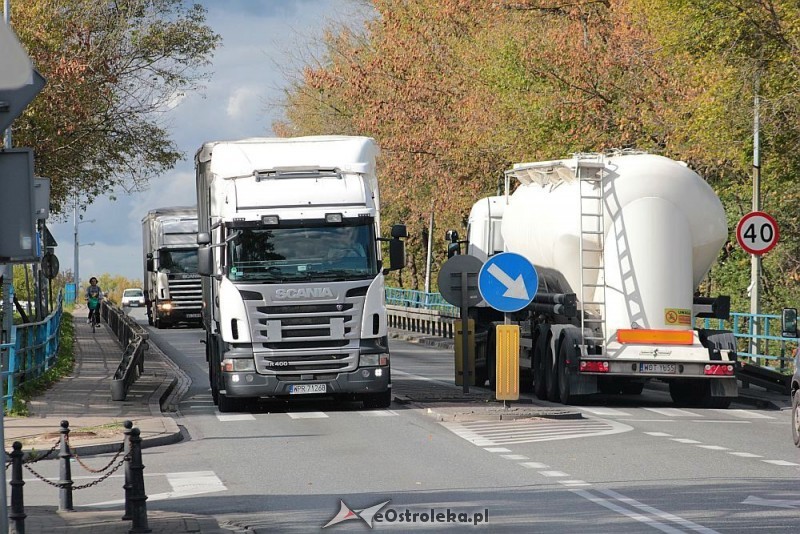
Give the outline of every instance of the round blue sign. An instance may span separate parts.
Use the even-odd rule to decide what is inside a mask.
[[[502,312],[511,312],[518,311],[526,307],[533,300],[538,288],[538,275],[534,267],[528,259],[516,253],[507,252],[493,256],[486,261],[479,274],[478,282],[480,294],[490,307]]]

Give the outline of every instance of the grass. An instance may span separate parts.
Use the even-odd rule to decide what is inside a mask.
[[[74,333],[73,316],[65,309],[62,314],[59,335],[59,348],[54,365],[39,377],[31,380],[27,380],[15,388],[11,411],[6,409],[6,415],[11,416],[24,417],[29,416],[28,401],[48,389],[63,377],[71,374],[73,370],[75,361],[74,356]]]

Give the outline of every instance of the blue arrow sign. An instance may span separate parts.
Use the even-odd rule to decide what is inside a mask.
[[[538,288],[538,275],[533,265],[524,257],[515,253],[506,252],[494,256],[487,260],[479,273],[478,284],[480,293],[484,300],[493,308],[503,312],[513,312],[525,308],[532,300]]]

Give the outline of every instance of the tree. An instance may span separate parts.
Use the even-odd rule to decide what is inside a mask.
[[[205,10],[198,5],[190,6],[179,0],[32,0],[15,4],[13,20],[15,30],[31,55],[35,66],[47,80],[45,88],[14,126],[14,140],[17,145],[34,147],[36,174],[51,178],[51,204],[55,213],[61,213],[78,198],[82,206],[119,186],[130,192],[145,187],[149,179],[172,167],[181,156],[170,137],[163,120],[165,110],[178,103],[184,94],[197,88],[220,37],[205,24]]]

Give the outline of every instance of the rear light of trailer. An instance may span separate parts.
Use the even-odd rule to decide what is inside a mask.
[[[644,329],[619,329],[617,332],[617,338],[620,343],[633,344],[660,344],[683,345],[692,345],[694,342],[693,331],[689,330],[666,330]]]
[[[704,375],[711,375],[734,376],[734,366],[730,364],[706,364],[704,367]]]
[[[580,371],[584,372],[605,373],[609,371],[609,364],[607,361],[587,360],[582,360],[580,363]]]

